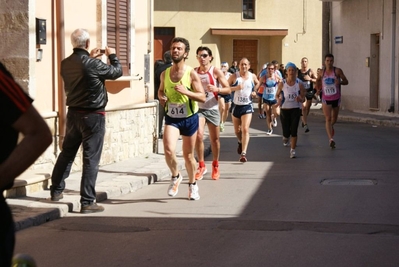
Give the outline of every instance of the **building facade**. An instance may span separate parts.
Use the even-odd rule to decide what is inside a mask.
[[[349,85],[342,88],[343,97],[341,107],[349,110],[363,112],[375,112],[383,114],[398,114],[398,104],[399,100],[398,89],[399,68],[397,59],[399,50],[397,39],[399,35],[399,21],[397,17],[397,0],[345,0],[341,1],[323,0],[323,2],[328,3],[331,25],[331,30],[329,44],[330,50],[335,57],[335,65],[342,68],[349,81]]]
[[[310,66],[314,69],[320,66],[322,61],[321,48],[322,42],[321,38],[322,30],[322,3],[318,0],[243,0],[215,1],[208,0],[198,1],[176,0],[155,0],[154,11],[154,60],[162,58],[162,53],[169,48],[171,39],[176,36],[183,37],[190,41],[191,51],[187,63],[192,66],[199,65],[194,55],[198,46],[207,46],[212,50],[214,57],[213,65],[220,66],[220,62],[227,61],[230,65],[233,60],[238,61],[243,57],[247,57],[251,61],[251,66],[257,73],[264,63],[276,60],[284,64],[291,61],[299,65],[302,57],[308,57]]]
[[[107,45],[116,48],[117,54],[124,67],[124,76],[115,81],[105,83],[109,93],[106,120],[106,134],[101,165],[150,154],[156,150],[157,130],[157,103],[151,101],[153,93],[151,86],[153,68],[152,53],[153,40],[152,27],[153,2],[136,0],[37,0],[15,1],[0,0],[0,37],[3,41],[0,47],[0,58],[26,92],[34,99],[34,105],[45,119],[53,132],[54,140],[53,144],[31,168],[31,170],[51,170],[60,151],[65,129],[65,118],[67,110],[65,106],[65,97],[62,78],[60,76],[60,62],[72,53],[70,35],[76,28],[86,28],[91,36],[90,49],[103,48]],[[80,170],[82,164],[79,152],[72,170]],[[107,58],[103,56],[105,63]]]

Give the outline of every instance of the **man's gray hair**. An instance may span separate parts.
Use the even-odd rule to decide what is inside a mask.
[[[86,29],[78,28],[80,29],[76,29],[71,35],[71,41],[73,48],[86,48],[86,41],[90,39],[90,36],[87,30]]]

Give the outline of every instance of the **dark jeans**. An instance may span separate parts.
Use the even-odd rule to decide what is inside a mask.
[[[105,115],[98,113],[92,113],[69,110],[67,116],[66,133],[61,152],[54,167],[51,179],[52,179],[51,193],[61,193],[65,188],[65,179],[69,176],[73,162],[80,145],[82,145],[83,153],[83,162],[82,175],[80,189],[81,198],[80,202],[83,207],[91,204],[95,201],[96,197],[95,185],[97,177],[103,145],[105,130]]]
[[[281,109],[280,113],[280,117],[283,133],[283,137],[286,138],[293,137],[297,137],[297,132],[301,114],[301,109],[297,108],[292,108],[294,109]]]
[[[11,266],[11,263],[13,255],[15,243],[15,235],[14,220],[13,222],[11,211],[5,200],[3,196],[3,191],[0,191],[0,266]]]

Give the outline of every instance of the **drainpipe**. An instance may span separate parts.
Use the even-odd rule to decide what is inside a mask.
[[[145,62],[146,73],[144,76],[146,77],[144,82],[145,84],[145,98],[147,103],[155,103],[156,107],[155,129],[155,133],[153,136],[153,152],[157,154],[159,154],[158,138],[159,138],[159,130],[160,130],[158,126],[159,125],[158,120],[159,122],[159,102],[157,99],[151,100],[149,100],[150,80],[150,61],[151,63],[150,57],[152,50],[152,46],[153,18],[153,10],[154,0],[150,0],[148,8],[149,8],[149,13],[148,11],[149,17],[148,22],[149,28],[147,44],[147,53],[145,56]]]
[[[390,107],[387,112],[394,113],[395,107],[395,56],[396,36],[396,0],[392,0],[392,34],[391,39],[392,37],[391,56],[391,102]]]
[[[303,0],[303,28],[301,33],[297,33],[296,36],[296,40],[295,38],[294,43],[297,43],[298,39],[298,35],[302,35],[306,34],[307,23],[306,19],[307,5],[307,1],[305,0]]]
[[[56,43],[57,47],[56,56],[56,61],[52,63],[57,65],[52,68],[57,70],[56,73],[57,80],[58,96],[58,116],[59,120],[58,125],[59,143],[58,144],[60,149],[62,149],[62,146],[65,135],[66,121],[66,110],[65,99],[64,86],[62,78],[60,75],[60,68],[61,62],[65,56],[65,49],[64,42],[65,44],[64,13],[64,0],[55,0],[56,20],[56,25],[55,29],[57,29]]]

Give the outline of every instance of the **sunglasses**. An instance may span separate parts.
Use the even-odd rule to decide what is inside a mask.
[[[268,68],[266,69],[273,70],[274,70],[274,68]]]
[[[210,55],[206,54],[200,54],[202,55],[197,55],[198,58],[202,57],[200,58],[206,58]]]

